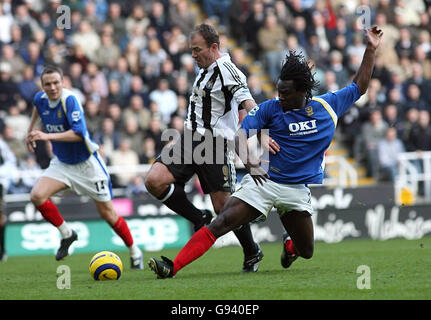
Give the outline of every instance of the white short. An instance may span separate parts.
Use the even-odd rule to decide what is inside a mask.
[[[95,200],[100,202],[104,202],[112,200],[112,184],[103,159],[96,152],[87,159],[87,160],[80,163],[71,165],[62,162],[56,157],[52,159],[49,166],[42,175],[62,182],[79,195],[86,195]]]
[[[246,174],[243,178],[239,187],[231,196],[241,199],[262,213],[262,216],[261,216],[253,222],[259,222],[264,221],[274,206],[280,216],[292,210],[301,211],[306,211],[311,214],[313,213],[313,209],[311,205],[311,193],[308,187],[304,184],[281,184],[268,180],[261,185],[257,185],[250,175],[251,174]]]

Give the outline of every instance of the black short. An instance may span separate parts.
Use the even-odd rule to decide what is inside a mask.
[[[176,183],[185,184],[196,173],[204,193],[206,194],[217,191],[223,191],[232,193],[235,191],[236,177],[235,167],[233,161],[234,155],[232,146],[226,139],[212,138],[212,145],[205,145],[205,143],[210,143],[209,139],[201,135],[194,135],[195,139],[198,138],[201,140],[195,141],[183,133],[179,139],[169,147],[165,147],[161,154],[157,157],[156,161],[165,164],[175,178]],[[213,151],[209,153],[205,151]]]

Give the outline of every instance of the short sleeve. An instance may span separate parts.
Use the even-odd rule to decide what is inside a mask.
[[[256,106],[248,112],[247,116],[242,120],[241,127],[246,133],[248,138],[256,134],[266,126],[269,122],[271,118],[271,114],[272,114],[271,110],[273,106],[272,100],[260,104]]]
[[[351,84],[337,91],[333,92],[329,92],[325,94],[318,97],[326,101],[332,108],[339,118],[342,116],[348,108],[360,98],[360,92],[359,88],[356,83],[352,82]]]
[[[65,105],[66,110],[65,111],[67,115],[68,121],[72,130],[77,134],[85,138],[86,128],[85,119],[83,110],[80,104],[75,96],[71,95],[67,97],[65,102],[66,106]]]

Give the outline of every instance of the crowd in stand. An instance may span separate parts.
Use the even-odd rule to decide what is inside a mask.
[[[151,164],[163,147],[162,131],[167,128],[183,129],[190,92],[197,70],[188,47],[188,35],[199,20],[191,4],[197,4],[222,35],[222,48],[229,50],[233,61],[247,75],[249,88],[258,103],[274,96],[275,92],[263,92],[261,80],[244,62],[244,55],[251,55],[254,61],[261,63],[272,82],[276,81],[283,58],[289,50],[301,51],[315,66],[316,75],[321,85],[315,94],[336,90],[349,82],[359,66],[365,46],[357,8],[368,8],[372,24],[378,24],[385,33],[369,90],[339,122],[341,137],[350,147],[351,155],[368,165],[370,176],[382,178],[381,172],[391,179],[396,173],[393,155],[402,151],[431,150],[431,128],[429,122],[431,107],[431,1],[423,0],[199,0],[194,1],[184,0],[62,0],[0,0],[0,127],[2,138],[14,152],[19,169],[30,171],[46,167],[52,155],[48,145],[38,143],[37,154],[29,154],[24,143],[31,112],[33,95],[40,89],[39,75],[44,65],[55,64],[64,70],[64,84],[78,96],[85,110],[88,129],[109,165],[124,165]],[[140,191],[142,176],[115,175],[114,185]],[[24,192],[33,186],[33,179],[20,179],[12,184],[9,192]],[[227,36],[235,39],[238,46],[234,48],[225,47]],[[66,18],[70,18],[70,27],[57,27]],[[67,6],[66,17],[61,6]]]

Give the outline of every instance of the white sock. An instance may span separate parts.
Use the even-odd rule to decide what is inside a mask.
[[[61,225],[57,227],[59,231],[61,234],[62,239],[64,239],[70,237],[72,235],[72,231],[65,221],[61,224]]]
[[[128,246],[130,256],[135,258],[141,256],[142,254],[141,250],[140,250],[136,244],[134,244],[129,247]]]

